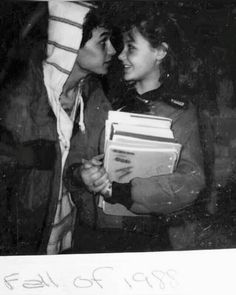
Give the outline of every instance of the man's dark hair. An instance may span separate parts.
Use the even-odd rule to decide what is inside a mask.
[[[91,8],[91,9],[87,14],[85,17],[83,27],[83,33],[82,37],[81,46],[80,45],[81,49],[85,44],[92,36],[92,32],[94,28],[100,27],[105,28],[111,31],[112,31],[113,27],[112,23],[111,22],[114,17],[116,9],[116,5],[108,2],[104,2],[100,1],[102,2],[96,2],[96,7]]]

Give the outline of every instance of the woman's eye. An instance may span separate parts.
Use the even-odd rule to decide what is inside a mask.
[[[127,46],[129,51],[131,51],[135,49],[135,48],[132,44],[128,44],[128,46]]]

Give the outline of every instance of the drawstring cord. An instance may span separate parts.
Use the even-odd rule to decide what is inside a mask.
[[[82,85],[84,80],[82,79],[79,83],[78,92],[76,98],[76,104],[75,111],[77,108],[78,103],[80,107],[80,112],[79,127],[81,131],[81,132],[85,133],[85,129],[84,116],[84,103],[82,95]]]
[[[80,115],[79,124],[80,130],[84,133],[85,133],[85,129],[84,118],[84,103],[81,93],[79,98],[80,100]]]
[[[82,87],[84,79],[83,79],[79,82],[78,87],[78,89],[73,110],[71,115],[71,119],[73,123],[75,118],[75,117],[78,106],[80,107],[80,110],[79,127],[81,131],[81,132],[85,133],[84,113],[84,103],[82,95]],[[60,102],[58,102],[58,107],[56,108],[57,114],[57,121],[58,119],[57,128],[58,130],[59,140],[63,142],[63,146],[67,149],[69,146],[69,142],[67,142],[66,138],[63,133],[62,129],[62,125],[60,113],[61,113],[62,109]]]

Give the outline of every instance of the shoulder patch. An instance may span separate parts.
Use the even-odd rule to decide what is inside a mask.
[[[166,103],[174,107],[182,109],[187,109],[189,104],[187,100],[183,98],[179,98],[178,96],[178,98],[171,96],[166,96],[164,100]]]

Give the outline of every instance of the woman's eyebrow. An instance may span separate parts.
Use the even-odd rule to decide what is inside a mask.
[[[127,37],[127,38],[124,39],[124,42],[127,43],[134,43],[134,39],[132,38]]]
[[[124,40],[127,42],[135,42],[135,40],[133,34],[130,32],[126,34]]]

